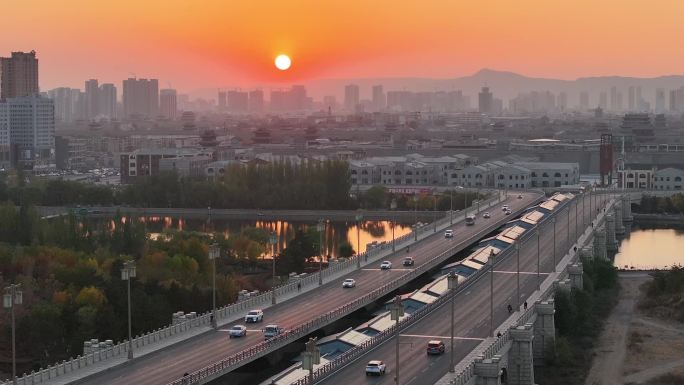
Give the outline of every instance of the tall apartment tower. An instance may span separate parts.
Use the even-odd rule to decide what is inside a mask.
[[[86,119],[93,119],[98,116],[99,112],[99,87],[97,79],[90,79],[85,82]]]
[[[113,119],[117,117],[117,90],[114,84],[108,83],[100,84],[98,97],[99,107],[99,114],[103,115],[110,119]]]
[[[657,114],[661,114],[665,112],[666,99],[665,94],[665,90],[661,88],[657,88],[655,92],[656,92],[655,97],[655,113]]]
[[[264,109],[264,94],[262,90],[254,90],[249,92],[248,107],[250,112],[261,113]]]
[[[35,50],[28,53],[20,52],[12,52],[9,58],[0,58],[0,99],[4,99],[27,96],[39,93],[38,76],[38,61]]]
[[[355,111],[356,107],[359,103],[359,86],[354,84],[350,84],[345,86],[345,91],[344,106],[347,111],[351,112]]]
[[[16,165],[21,162],[31,164],[49,161],[54,147],[55,112],[53,100],[36,94],[28,96],[9,98],[4,101],[0,101],[0,131],[3,131],[5,139],[0,138],[0,146],[7,141],[5,136],[9,135],[9,142],[12,147],[12,165]],[[3,123],[6,129],[2,129]]]
[[[130,78],[123,81],[123,109],[125,117],[131,117],[135,116],[152,118],[157,116],[159,111],[159,88],[157,79],[142,79]]]
[[[635,101],[635,88],[631,85],[628,89],[628,111],[631,112],[635,111],[636,104]]]
[[[386,108],[386,96],[383,89],[383,85],[376,85],[372,87],[372,104],[375,111],[380,111]]]
[[[167,119],[174,120],[176,119],[178,110],[177,105],[177,93],[175,89],[161,89],[160,92],[160,115]]]
[[[589,109],[589,93],[586,91],[581,91],[579,97],[579,109],[583,111],[585,111]]]
[[[482,87],[481,91],[478,96],[478,112],[485,114],[492,114],[494,110],[493,94],[488,87]]]

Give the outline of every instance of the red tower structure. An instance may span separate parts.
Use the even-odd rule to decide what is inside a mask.
[[[600,143],[600,168],[601,186],[605,187],[612,185],[613,172],[614,168],[613,153],[613,149],[612,134],[601,134]]]

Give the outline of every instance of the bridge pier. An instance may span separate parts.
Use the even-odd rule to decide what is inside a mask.
[[[523,326],[512,327],[509,331],[512,341],[512,345],[509,351],[509,360],[507,380],[509,385],[534,385],[533,344],[534,336],[532,324],[527,323]]]
[[[568,266],[568,273],[572,288],[583,289],[583,267],[581,262]]]
[[[495,354],[492,358],[486,359],[482,356],[476,357],[474,363],[474,373],[476,376],[475,385],[501,385],[501,378],[500,374],[502,370],[501,356]]]
[[[553,299],[545,301],[536,301],[535,304],[536,319],[534,323],[534,339],[533,337],[534,362],[539,366],[543,365],[545,353],[547,351],[555,346],[555,324],[554,320],[555,308]]]
[[[593,246],[593,253],[594,257],[603,260],[607,260],[606,235],[605,229],[606,228],[602,227],[595,230]]]
[[[582,246],[584,247],[580,248],[579,253],[580,260],[584,259],[588,259],[589,260],[594,258],[593,251],[593,247],[591,246]]]
[[[633,217],[631,211],[631,200],[629,194],[625,194],[621,196],[622,204],[622,213],[623,221],[628,223],[633,221]]]
[[[623,221],[623,211],[621,205],[623,204],[621,200],[616,203],[615,212],[615,231],[617,236],[620,236],[625,234],[625,227]]]

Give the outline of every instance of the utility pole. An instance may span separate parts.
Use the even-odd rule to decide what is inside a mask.
[[[320,364],[320,349],[316,346],[317,338],[309,338],[309,342],[305,343],[306,350],[302,354],[303,358],[302,363],[302,370],[309,370],[308,383],[310,385],[314,384],[313,371],[314,365]]]
[[[453,189],[450,189],[450,224],[453,224]]]
[[[578,235],[578,205],[579,203],[576,199],[575,204],[575,231],[574,238],[577,239]]]
[[[450,290],[451,300],[451,318],[450,351],[450,364],[449,371],[454,374],[455,371],[455,358],[454,339],[455,317],[455,302],[456,290],[458,286],[458,275],[452,270],[447,277],[448,281],[448,289]]]
[[[323,239],[323,232],[325,228],[323,219],[319,219],[317,226],[317,229],[319,233],[319,286],[323,284],[322,275],[322,271],[323,251],[323,247],[322,243]]]
[[[23,293],[20,289],[20,284],[11,284],[5,288],[5,292],[3,299],[4,308],[10,309],[11,317],[11,339],[12,361],[12,381],[13,385],[17,385],[16,362],[16,336],[15,313],[15,306],[22,304]]]
[[[433,217],[433,221],[434,227],[433,232],[435,232],[436,234],[437,228],[437,196],[435,195],[433,195],[434,207],[433,213],[434,213]]]
[[[540,231],[538,228],[536,232],[537,244],[537,289],[540,290],[541,283],[540,274]]]
[[[418,235],[417,216],[417,206],[418,198],[415,194],[413,197],[414,205],[414,241],[417,241],[418,239]]]
[[[121,272],[122,280],[125,280],[127,282],[128,302],[128,359],[133,360],[132,330],[131,321],[131,285],[130,283],[131,279],[136,277],[136,268],[135,263],[132,259],[128,261],[124,262],[123,268]]]
[[[275,283],[276,275],[276,252],[277,236],[274,230],[269,237],[269,242],[271,246],[272,256],[272,303],[274,306],[277,302],[276,295],[276,281]]]
[[[391,224],[392,230],[392,251],[394,252],[396,251],[395,242],[395,234],[396,218],[396,214],[394,210],[396,209],[397,205],[396,199],[393,198],[390,205],[390,208],[392,212],[392,220]]]
[[[357,224],[357,253],[356,251],[357,257],[357,268],[361,269],[360,248],[360,229],[361,221],[363,217],[362,213],[358,212],[355,217]]]
[[[391,320],[395,321],[395,338],[396,342],[395,373],[394,381],[396,385],[399,385],[399,377],[400,359],[399,355],[400,351],[400,342],[399,323],[400,319],[404,316],[404,307],[400,296],[396,296],[393,304],[391,307]]]
[[[517,291],[516,300],[517,308],[519,311],[520,307],[520,254],[520,245],[518,240],[516,240],[515,246],[517,262],[516,279],[517,277]]]
[[[493,250],[491,250],[490,255],[488,261],[489,266],[490,264],[490,337],[493,337],[494,333],[493,306],[493,299],[494,277],[494,271],[495,255]]]
[[[556,272],[556,268],[557,264],[556,259],[556,232],[556,218],[555,216],[551,218],[553,225],[553,272]]]
[[[220,256],[220,250],[219,246],[215,242],[209,246],[209,250],[208,257],[212,262],[212,310],[211,325],[215,330],[217,327],[216,301],[216,261]],[[273,287],[273,303],[275,303],[275,287]],[[275,267],[274,270],[275,273]]]

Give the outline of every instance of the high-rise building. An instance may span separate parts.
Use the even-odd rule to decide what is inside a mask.
[[[109,83],[105,83],[101,85],[100,84],[98,97],[99,101],[99,114],[108,118],[113,119],[117,117],[117,90],[114,84]]]
[[[161,89],[160,92],[160,115],[167,119],[174,120],[176,119],[178,110],[177,105],[177,93],[175,89]]]
[[[53,100],[55,111],[55,120],[61,122],[68,123],[79,119],[78,112],[78,102],[80,90],[66,87],[61,87],[48,91],[48,97]]]
[[[38,61],[34,50],[28,53],[20,52],[12,52],[10,58],[4,58],[0,57],[0,99],[12,98],[28,96],[39,92],[38,73]]]
[[[600,92],[599,97],[599,105],[598,105],[603,111],[607,110],[608,106],[608,96],[607,92]]]
[[[560,92],[557,99],[557,107],[562,111],[566,111],[568,107],[568,96],[566,92]]]
[[[337,104],[336,97],[333,95],[328,95],[323,97],[323,106],[326,111],[330,111],[338,109],[337,108]]]
[[[123,81],[123,105],[124,115],[129,118],[131,117],[150,118],[156,117],[159,111],[159,91],[157,79],[142,79],[130,78]]]
[[[636,104],[635,103],[635,88],[631,85],[628,90],[628,111],[631,112],[635,111]]]
[[[261,113],[264,109],[264,94],[262,90],[254,90],[249,92],[248,108],[250,112]]]
[[[583,111],[585,111],[589,109],[589,93],[586,91],[581,91],[579,97],[579,109]]]
[[[494,109],[493,100],[493,93],[489,91],[489,87],[482,87],[481,91],[478,96],[478,112],[489,115],[493,113],[493,107]]]
[[[640,86],[636,87],[635,100],[636,105],[635,107],[636,111],[644,111],[645,109],[645,102],[642,97],[642,88],[643,87]]]
[[[376,85],[372,87],[372,103],[374,111],[381,111],[385,109],[386,105],[386,96],[383,89],[383,85]]]
[[[661,114],[665,112],[665,90],[661,88],[657,88],[655,92],[656,92],[655,97],[655,113],[657,114]]]
[[[6,134],[2,134],[3,128],[0,128],[0,137],[9,133],[9,143],[11,147],[12,157],[11,161],[14,166],[20,162],[31,164],[35,162],[46,163],[50,160],[54,149],[54,141],[55,117],[53,100],[43,97],[38,94],[28,96],[6,99],[0,102],[0,123],[4,128]],[[0,138],[0,145],[7,143],[5,139]]]
[[[610,110],[613,111],[618,111],[618,93],[617,88],[614,86],[610,88]]]
[[[90,79],[85,82],[85,91],[86,113],[86,117],[89,119],[93,119],[97,117],[99,113],[99,87],[97,79]]]
[[[219,91],[218,94],[218,106],[219,110],[226,110],[227,108],[227,97],[226,92],[222,91]]]
[[[350,84],[345,86],[345,91],[344,106],[347,111],[351,112],[355,111],[356,107],[359,103],[360,98],[359,95],[359,86],[354,84]]]

